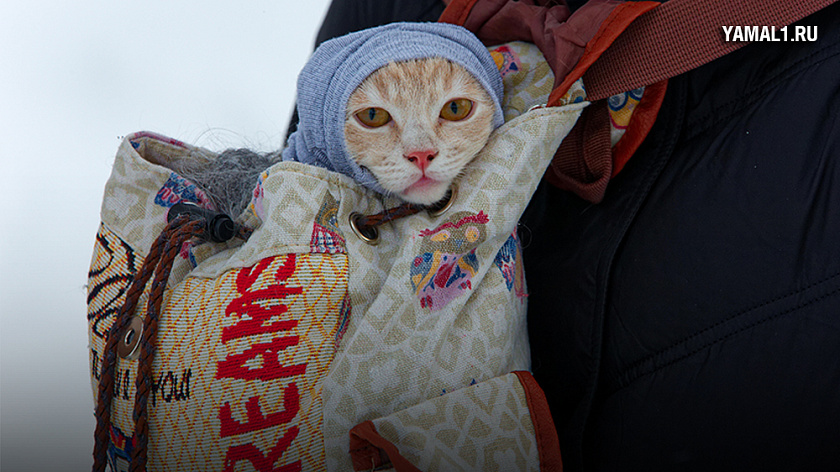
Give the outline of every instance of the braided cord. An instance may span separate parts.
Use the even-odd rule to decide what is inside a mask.
[[[114,383],[117,360],[117,347],[121,335],[128,327],[139,300],[150,278],[154,274],[139,344],[140,353],[136,383],[136,393],[133,413],[135,444],[133,448],[130,468],[130,472],[144,472],[148,459],[149,424],[148,419],[148,400],[153,384],[152,366],[155,355],[160,311],[172,266],[184,242],[202,234],[205,229],[205,220],[192,220],[185,214],[172,220],[154,242],[136,278],[132,280],[124,304],[108,332],[102,363],[95,414],[97,421],[95,436],[93,472],[104,472],[107,465]],[[371,228],[429,209],[425,206],[405,203],[397,207],[385,210],[377,214],[360,217],[357,222],[360,228]],[[239,228],[236,235],[243,239],[250,237],[251,230]]]
[[[117,317],[111,326],[107,334],[99,381],[95,414],[97,422],[94,434],[95,442],[93,454],[94,458],[93,472],[103,472],[107,464],[107,451],[110,440],[110,423],[112,401],[114,386],[114,374],[116,367],[117,347],[119,336],[129,325],[131,317],[135,310],[139,299],[160,258],[162,249],[165,245],[166,234],[162,233],[154,242],[137,276],[131,281],[126,298]]]
[[[394,208],[388,209],[376,214],[358,217],[357,224],[360,230],[366,230],[372,228],[399,218],[412,215],[424,210],[425,206],[408,203],[405,203]]]
[[[139,443],[133,448],[131,472],[145,471],[148,439],[147,403],[152,381],[151,367],[154,356],[159,314],[167,281],[175,259],[186,240],[201,234],[204,228],[204,221],[191,220],[186,216],[180,216],[167,225],[153,244],[136,278],[132,280],[124,303],[116,319],[108,331],[103,358],[95,412],[96,420],[93,472],[104,472],[107,462],[110,437],[111,415],[117,352],[120,335],[128,327],[139,300],[150,278],[154,276],[140,343],[141,353],[136,384],[137,392],[134,411],[135,435]]]
[[[130,472],[144,472],[146,467],[149,435],[149,427],[147,410],[148,400],[153,384],[152,365],[156,351],[156,345],[160,311],[169,276],[175,259],[185,241],[200,234],[204,228],[204,222],[199,220],[192,220],[173,227],[169,227],[163,232],[167,233],[166,245],[160,261],[156,267],[140,342],[140,353],[138,371],[136,381],[136,394],[133,415],[135,435],[137,443],[133,449]]]

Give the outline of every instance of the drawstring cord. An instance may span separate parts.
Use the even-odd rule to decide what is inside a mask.
[[[132,281],[120,312],[108,332],[102,362],[95,414],[96,419],[93,472],[103,472],[107,466],[110,437],[112,403],[115,385],[114,381],[118,351],[123,351],[121,343],[137,343],[140,351],[136,384],[136,395],[133,413],[135,444],[132,453],[130,472],[144,472],[146,467],[149,432],[148,415],[148,398],[152,388],[152,362],[155,355],[159,317],[165,290],[174,261],[186,240],[199,237],[216,241],[219,234],[213,227],[224,227],[223,237],[246,236],[250,234],[250,230],[225,222],[218,224],[220,214],[202,209],[197,213],[197,206],[190,204],[188,209],[172,207],[169,214],[169,222],[153,244],[137,275]],[[146,315],[138,334],[132,323],[139,299],[153,275]],[[137,349],[129,349],[126,357],[130,357]]]
[[[95,413],[96,419],[93,472],[104,472],[108,462],[108,448],[110,443],[112,402],[114,394],[117,356],[133,359],[139,348],[138,372],[135,383],[136,393],[133,413],[134,427],[134,443],[129,471],[144,472],[146,468],[149,434],[148,411],[148,399],[152,389],[152,363],[155,356],[158,326],[164,294],[175,259],[186,241],[197,238],[221,243],[235,236],[247,240],[254,230],[236,224],[226,215],[202,208],[192,203],[181,202],[170,208],[167,225],[155,241],[136,276],[132,281],[121,309],[108,332],[102,360]],[[375,244],[378,237],[377,226],[427,210],[434,216],[446,212],[458,192],[454,186],[440,203],[430,206],[406,203],[373,215],[351,214],[351,225],[356,233],[368,243]],[[134,315],[138,302],[153,274],[146,315],[141,321]]]
[[[427,206],[409,203],[405,203],[396,207],[371,215],[364,215],[357,213],[351,214],[350,219],[351,227],[359,237],[370,244],[375,244],[378,240],[378,232],[377,227],[388,222],[424,211],[428,211],[433,216],[439,216],[448,210],[457,196],[457,186],[453,185],[442,200],[432,205]]]

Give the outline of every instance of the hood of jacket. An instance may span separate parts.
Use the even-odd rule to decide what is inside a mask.
[[[463,66],[481,83],[495,103],[494,126],[499,127],[504,121],[502,107],[503,86],[498,68],[484,45],[471,32],[460,26],[441,23],[395,23],[348,34],[322,43],[300,73],[297,86],[298,128],[290,137],[282,155],[282,161],[295,161],[314,165],[350,176],[363,186],[380,193],[385,193],[370,171],[360,166],[349,157],[345,146],[344,127],[346,108],[350,95],[370,74],[389,63],[431,57],[441,57]]]

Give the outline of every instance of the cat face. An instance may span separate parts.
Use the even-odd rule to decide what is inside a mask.
[[[408,202],[422,204],[433,204],[444,197],[452,181],[485,145],[493,128],[494,105],[488,94],[475,78],[461,66],[441,58],[427,58],[388,64],[368,76],[351,95],[347,105],[344,128],[346,145],[349,156],[372,173],[383,188]]]

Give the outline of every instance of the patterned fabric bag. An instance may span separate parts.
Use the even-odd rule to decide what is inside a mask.
[[[171,206],[186,202],[209,208],[208,198],[196,186],[171,170],[195,151],[190,145],[149,133],[130,134],[121,144],[106,189],[90,273],[88,307],[92,384],[98,415],[96,467],[117,470],[237,471],[362,470],[560,470],[558,440],[542,393],[531,376],[525,317],[526,293],[516,224],[558,146],[586,105],[580,82],[570,89],[560,106],[531,108],[545,103],[554,83],[551,71],[534,45],[511,43],[491,50],[504,76],[506,120],[461,178],[447,208],[434,212],[422,212],[381,225],[375,238],[355,224],[356,215],[371,215],[401,203],[372,193],[343,175],[293,162],[278,163],[261,174],[248,209],[236,218],[240,238],[199,244],[185,228],[166,224]]]

